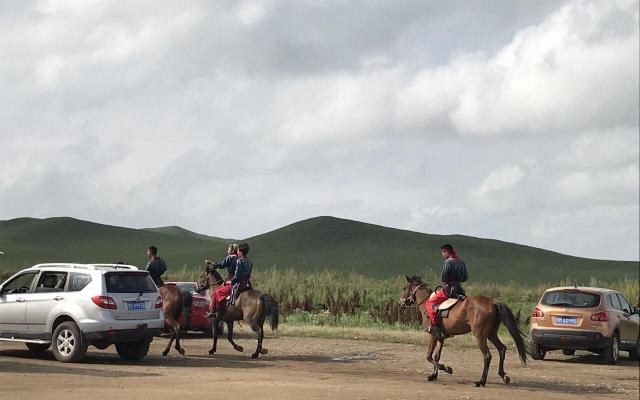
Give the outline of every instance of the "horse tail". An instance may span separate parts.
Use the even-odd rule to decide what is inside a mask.
[[[526,347],[524,341],[523,334],[519,328],[516,321],[514,316],[510,308],[506,304],[502,303],[498,303],[496,306],[500,319],[504,324],[507,328],[516,345],[522,366],[526,366],[527,357],[526,354]]]
[[[260,298],[264,306],[263,314],[265,319],[270,316],[270,326],[272,331],[277,330],[279,322],[279,306],[277,302],[271,295],[267,294],[261,294]]]
[[[180,327],[184,330],[188,330],[189,326],[190,327],[192,315],[192,307],[193,299],[192,294],[188,291],[181,290],[180,294],[181,302],[177,312],[176,321],[179,317],[181,313],[184,317],[183,323],[184,327]]]

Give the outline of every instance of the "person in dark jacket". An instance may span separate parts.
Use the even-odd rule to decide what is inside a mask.
[[[147,256],[149,260],[146,266],[146,269],[153,280],[157,287],[164,285],[164,283],[161,277],[166,271],[167,267],[165,261],[161,258],[157,256],[158,249],[154,246],[149,246],[146,251]]]
[[[426,309],[430,318],[430,325],[428,332],[438,336],[442,333],[437,316],[437,309],[440,304],[449,298],[453,297],[460,298],[465,296],[465,292],[460,284],[468,279],[468,274],[466,264],[459,258],[452,245],[448,244],[444,244],[441,248],[441,254],[445,260],[443,266],[441,277],[442,287],[432,294],[426,304]]]
[[[212,266],[215,268],[227,268],[228,273],[224,283],[216,288],[212,295],[209,310],[216,318],[221,318],[224,308],[224,304],[226,297],[230,295],[232,292],[231,280],[235,274],[237,262],[237,257],[236,253],[238,248],[238,244],[232,243],[228,245],[227,255],[224,260],[213,262],[209,260],[205,260],[206,266]]]
[[[251,287],[251,282],[250,282],[253,265],[251,261],[247,257],[249,250],[249,245],[246,243],[241,243],[238,247],[235,274],[231,281],[233,287],[231,299],[231,304],[235,304],[239,292],[250,289]]]

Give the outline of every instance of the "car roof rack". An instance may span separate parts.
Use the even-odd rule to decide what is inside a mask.
[[[139,270],[136,266],[125,264],[102,264],[98,263],[94,264],[64,263],[43,263],[32,266],[32,268],[38,269],[51,267],[58,268],[83,269],[94,270],[113,269]]]

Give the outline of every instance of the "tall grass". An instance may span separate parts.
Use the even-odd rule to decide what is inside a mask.
[[[407,283],[402,275],[392,279],[376,279],[355,273],[349,273],[327,270],[315,273],[304,273],[289,269],[270,268],[265,270],[255,270],[252,279],[255,288],[275,296],[280,303],[285,322],[298,325],[355,327],[373,327],[401,329],[414,329],[419,326],[419,314],[416,308],[401,308],[398,301],[402,289]],[[508,304],[522,325],[528,324],[531,311],[545,290],[555,286],[579,286],[604,287],[618,290],[634,305],[640,305],[640,292],[638,279],[625,278],[606,281],[601,279],[591,278],[587,282],[568,280],[557,282],[530,284],[521,282],[491,283],[469,281],[465,286],[468,295],[482,294]],[[199,279],[201,272],[192,268],[184,267],[168,273],[167,280],[177,280],[194,281]],[[423,281],[435,286],[439,280],[429,269],[423,275]]]

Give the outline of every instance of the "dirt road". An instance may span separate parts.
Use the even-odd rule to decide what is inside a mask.
[[[531,361],[527,368],[521,368],[514,350],[507,353],[506,371],[511,376],[511,386],[504,386],[497,375],[497,352],[493,350],[493,360],[486,388],[474,388],[471,382],[479,378],[482,364],[479,350],[445,348],[442,361],[454,369],[454,375],[441,374],[437,382],[426,382],[427,365],[424,359],[424,347],[363,341],[304,338],[269,338],[264,342],[270,353],[257,360],[249,359],[249,349],[244,353],[236,353],[225,340],[219,344],[220,354],[208,356],[209,339],[191,337],[182,342],[188,356],[180,356],[173,351],[168,357],[159,356],[168,339],[160,338],[153,342],[149,357],[137,364],[120,361],[113,347],[100,351],[91,347],[84,364],[63,364],[54,360],[51,352],[33,354],[20,344],[0,343],[0,399],[175,399],[179,398],[214,399],[223,391],[225,399],[394,399],[606,399],[637,399],[639,389],[638,362],[624,361],[615,367],[598,364],[596,356],[583,353],[571,357],[551,353],[546,361]],[[248,338],[240,338],[239,343],[252,350],[255,342]]]

